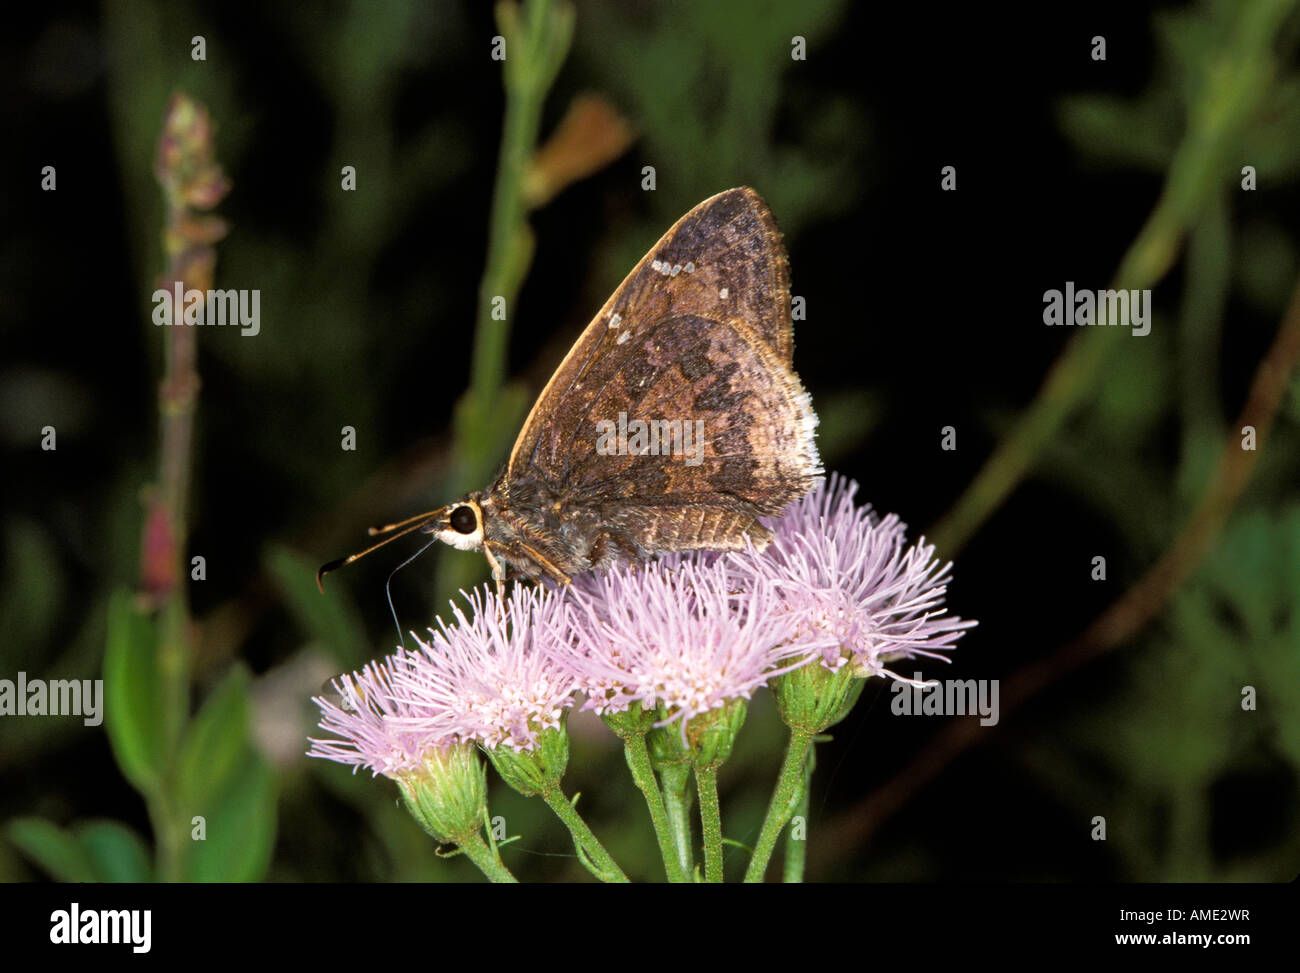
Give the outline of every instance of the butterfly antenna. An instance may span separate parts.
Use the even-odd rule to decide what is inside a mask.
[[[405,527],[418,521],[422,524],[438,515],[444,508],[416,515],[398,522],[379,527],[368,527],[368,534],[373,537]]]
[[[424,526],[433,520],[442,510],[429,512],[383,528],[371,528],[371,535],[397,530],[398,532],[354,554],[328,563],[319,568],[317,574],[318,588],[323,592],[323,579],[326,574],[350,564],[389,543]]]
[[[405,645],[404,637],[391,594],[391,582],[396,573],[416,559],[438,540],[433,537],[412,555],[395,567],[390,574],[386,583],[386,593],[393,619],[399,635],[399,641],[404,649]]]

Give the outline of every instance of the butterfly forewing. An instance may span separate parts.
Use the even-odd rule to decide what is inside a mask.
[[[620,359],[619,350],[640,330],[649,328],[675,309],[710,318],[734,317],[745,321],[757,338],[770,346],[781,361],[791,364],[793,345],[790,307],[788,262],[776,223],[766,203],[750,188],[737,188],[709,198],[684,215],[639,262],[590,323],[555,372],[531,410],[510,455],[508,477],[531,466],[544,469],[557,460],[557,441],[566,431],[552,407],[556,399],[569,396],[594,368],[598,374],[612,370]],[[538,455],[549,448],[551,456]]]
[[[792,347],[787,259],[771,212],[752,190],[738,188],[706,200],[681,219],[636,267],[581,336],[539,398],[513,450],[507,473],[497,488],[508,506],[511,482],[544,481],[579,522],[599,522],[641,552],[741,546],[746,534],[761,542],[768,536],[755,517],[775,513],[811,487],[820,469],[813,438],[815,416],[790,362]],[[656,439],[636,438],[637,422],[652,426]],[[613,451],[607,435],[612,425],[619,434]]]

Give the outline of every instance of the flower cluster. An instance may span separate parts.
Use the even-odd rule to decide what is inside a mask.
[[[456,605],[452,624],[440,623],[414,654],[402,651],[336,682],[346,706],[319,699],[323,728],[339,738],[315,741],[311,754],[395,776],[416,766],[423,750],[456,742],[527,753],[558,728],[579,693],[601,715],[617,714],[636,704],[663,723],[683,723],[742,699],[778,677],[812,663],[858,680],[875,674],[901,678],[886,667],[893,660],[916,656],[940,658],[974,622],[948,616],[943,606],[951,564],[939,565],[932,546],[906,544],[902,522],[853,503],[857,485],[834,476],[772,523],[774,538],[764,551],[675,555],[650,563],[619,566],[559,590],[516,586],[504,598],[482,590],[469,595],[469,614]]]
[[[857,506],[853,501],[858,485],[833,474],[829,482],[793,505],[774,526],[775,538],[764,552],[730,557],[725,563],[742,588],[769,582],[780,595],[778,611],[794,623],[798,639],[832,636],[822,653],[821,664],[834,671],[847,662],[859,676],[886,675],[908,682],[884,666],[897,659],[924,656],[949,661],[942,653],[975,623],[946,615],[943,605],[952,563],[939,564],[931,544],[906,545],[904,524],[893,513],[880,519],[869,505]]]

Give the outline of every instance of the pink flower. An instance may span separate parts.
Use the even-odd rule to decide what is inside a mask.
[[[395,676],[392,689],[402,697],[405,712],[394,721],[402,726],[418,727],[425,721],[450,723],[461,737],[491,749],[506,744],[517,750],[532,750],[542,729],[559,728],[563,711],[571,706],[577,685],[573,672],[557,663],[553,647],[567,635],[567,608],[556,593],[516,585],[503,600],[493,591],[477,590],[468,596],[472,617],[453,604],[454,624],[448,627],[439,618],[437,631],[429,629],[431,637]]]
[[[799,637],[810,639],[817,633],[831,637],[821,663],[833,671],[847,661],[864,676],[885,674],[903,679],[885,667],[890,662],[919,655],[950,661],[940,654],[977,623],[946,615],[944,601],[952,563],[940,565],[930,544],[906,545],[904,524],[893,513],[880,520],[868,505],[856,506],[853,501],[858,484],[835,475],[793,505],[775,525],[775,538],[764,552],[747,551],[724,559],[736,585],[748,589],[769,584],[778,594],[774,613],[790,621]]]
[[[760,579],[744,593],[733,591],[719,559],[672,558],[640,565],[619,565],[602,574],[577,579],[568,593],[573,612],[570,641],[557,646],[588,698],[586,706],[602,713],[620,713],[636,700],[649,710],[661,705],[670,717],[664,722],[688,721],[738,698],[747,698],[773,676],[806,663],[825,640],[793,641],[795,622],[776,613],[777,601],[773,587]]]
[[[383,774],[394,779],[419,770],[428,751],[456,743],[456,732],[448,718],[423,719],[416,723],[400,724],[392,720],[413,712],[407,700],[393,691],[394,674],[408,666],[411,656],[401,650],[381,662],[371,662],[358,672],[338,677],[332,684],[341,698],[341,704],[324,697],[316,697],[312,700],[321,708],[320,728],[335,734],[336,738],[310,739],[313,746],[307,755],[331,760],[357,767],[368,767],[374,775]]]

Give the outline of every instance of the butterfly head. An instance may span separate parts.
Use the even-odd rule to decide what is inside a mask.
[[[352,562],[397,539],[416,531],[433,534],[435,539],[458,549],[475,551],[484,548],[484,515],[480,494],[475,492],[452,504],[381,527],[371,527],[369,533],[373,536],[389,535],[357,553],[325,564],[317,571],[317,583],[323,592],[323,579],[325,575]]]
[[[433,534],[437,540],[460,550],[478,550],[482,547],[484,535],[484,520],[483,509],[477,494],[471,494],[466,497],[435,512],[421,530]]]

